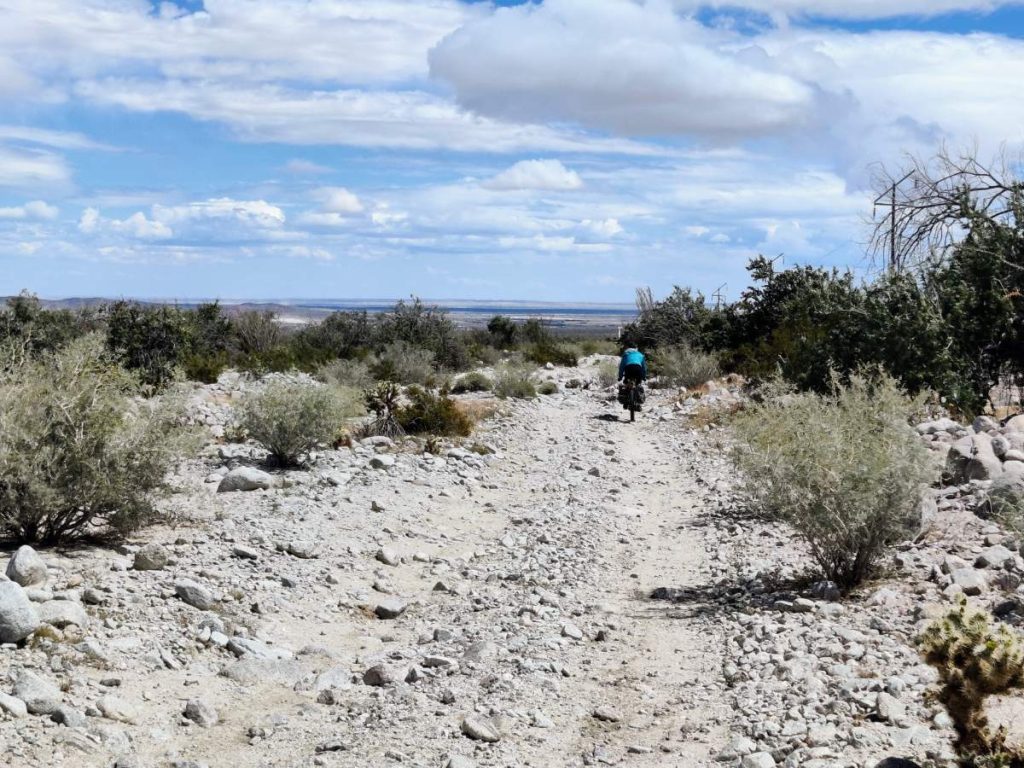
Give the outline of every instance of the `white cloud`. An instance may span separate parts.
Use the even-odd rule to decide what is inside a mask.
[[[652,0],[642,3],[613,0],[547,0],[541,5],[530,4],[501,9],[488,17],[469,22],[430,52],[431,73],[452,84],[460,105],[494,118],[527,121],[569,121],[630,136],[688,133],[716,138],[767,135],[805,124],[815,116],[818,98],[814,88],[787,73],[761,48],[677,14],[666,0]]]
[[[286,222],[286,217],[282,209],[263,200],[243,201],[226,198],[219,198],[174,206],[154,205],[152,209],[153,219],[164,224],[195,223],[228,220],[244,226],[271,229],[280,227]]]
[[[700,238],[712,231],[707,227],[699,225],[691,225],[684,228],[686,234],[692,237]]]
[[[566,168],[558,159],[539,159],[521,161],[481,184],[486,188],[496,190],[529,190],[562,191],[575,190],[583,187],[583,181],[576,172]]]
[[[988,12],[1000,7],[1007,7],[1023,4],[1017,0],[702,0],[675,0],[676,7],[691,11],[701,7],[710,7],[731,9],[742,8],[758,11],[775,16],[810,16],[857,20],[883,19],[901,16],[936,16],[958,11]]]
[[[0,219],[27,220],[25,219],[44,221],[55,219],[59,214],[59,209],[46,203],[46,202],[36,200],[20,206],[0,208]]]
[[[71,174],[63,158],[51,152],[0,145],[0,187],[21,188],[50,188],[67,186],[70,182]]]
[[[68,150],[109,150],[113,148],[95,141],[79,133],[51,130],[19,125],[0,125],[0,141],[21,142]]]
[[[376,84],[406,80],[424,75],[426,52],[447,33],[481,11],[453,0],[206,0],[198,11],[152,14],[150,3],[138,0],[6,0],[0,11],[0,49],[19,62],[33,62],[44,51],[47,70],[62,66],[75,75],[87,75],[120,66],[145,65],[158,67],[168,76],[228,79],[235,81],[277,79]]]
[[[333,169],[313,162],[301,159],[293,159],[284,165],[284,169],[287,173],[295,175],[320,175],[332,172]]]
[[[421,91],[370,91],[352,90],[324,91],[294,90],[271,85],[253,88],[206,81],[152,81],[133,79],[110,79],[78,83],[76,94],[94,103],[141,112],[180,112],[200,120],[221,122],[231,127],[241,139],[303,145],[340,145],[417,150],[447,149],[501,153],[536,150],[567,152],[599,152],[655,155],[655,148],[625,140],[597,138],[581,132],[536,125],[506,123],[471,114],[441,97]]]
[[[321,201],[321,208],[322,212],[344,215],[352,215],[362,213],[365,208],[357,196],[344,187],[325,187],[316,192]]]
[[[79,231],[87,235],[98,235],[113,234],[141,240],[162,240],[169,239],[174,236],[173,230],[164,223],[147,218],[143,212],[137,212],[124,219],[106,218],[95,208],[90,207],[84,210],[78,224]]]

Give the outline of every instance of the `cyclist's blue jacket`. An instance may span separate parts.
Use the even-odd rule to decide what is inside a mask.
[[[621,379],[624,377],[626,367],[630,365],[639,365],[643,370],[643,376],[646,381],[648,374],[645,355],[637,350],[625,352],[622,356],[619,367],[618,378]]]

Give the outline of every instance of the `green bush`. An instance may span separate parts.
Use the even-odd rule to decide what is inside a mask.
[[[926,448],[907,423],[916,406],[889,375],[854,375],[844,387],[834,380],[830,394],[806,394],[771,397],[739,414],[733,421],[739,444],[734,457],[746,480],[748,493],[766,513],[791,525],[808,545],[812,556],[825,576],[848,590],[869,576],[886,547],[917,532],[922,488],[935,477],[935,469]]]
[[[134,302],[118,301],[106,307],[107,347],[124,367],[136,372],[143,383],[154,389],[164,388],[174,377],[176,369],[190,349],[190,331],[188,318],[176,308],[166,306],[146,307]]]
[[[493,391],[499,397],[506,399],[534,399],[537,395],[537,391],[530,372],[526,369],[511,366],[507,366],[499,371]]]
[[[208,384],[215,383],[220,375],[228,366],[229,360],[226,352],[211,354],[192,354],[185,357],[182,366],[185,377],[189,380]]]
[[[20,541],[53,544],[94,536],[124,535],[152,521],[155,515],[152,499],[173,463],[196,445],[195,435],[181,426],[181,410],[171,397],[158,402],[141,400],[138,379],[105,358],[102,338],[95,334],[73,341],[65,348],[0,372],[0,523],[5,533]]]
[[[372,369],[374,376],[378,379],[408,385],[413,384],[426,385],[435,376],[434,355],[430,350],[416,347],[405,341],[396,341],[387,345],[380,354]]]
[[[494,386],[494,382],[484,374],[480,372],[471,372],[460,377],[455,381],[451,389],[452,394],[461,394],[475,392],[484,392],[491,391]]]
[[[367,390],[373,387],[377,380],[373,375],[371,365],[363,360],[344,360],[340,359],[326,363],[317,372],[317,378],[322,381],[331,385],[348,387],[359,390]]]
[[[425,434],[450,437],[471,435],[473,423],[467,415],[458,409],[455,401],[443,394],[436,394],[419,387],[411,387],[407,393],[410,403],[399,408],[396,415],[398,423],[406,433],[412,435]]]
[[[577,357],[571,349],[549,340],[531,344],[525,348],[524,354],[527,359],[539,365],[551,364],[564,367],[575,367],[578,363]]]
[[[673,388],[684,387],[689,389],[697,387],[712,379],[717,379],[721,374],[717,355],[697,350],[687,345],[680,345],[657,350],[656,356],[652,356],[651,364],[652,372],[656,374],[659,386]]]
[[[267,354],[279,346],[282,340],[282,330],[276,320],[276,314],[271,311],[245,311],[234,316],[231,321],[233,334],[239,350],[242,354],[257,357]]]
[[[263,387],[244,396],[237,408],[237,422],[251,437],[265,447],[280,466],[297,466],[301,456],[322,444],[332,444],[339,436],[344,419],[358,414],[356,407],[357,400],[352,394],[327,386],[292,380],[275,380],[266,383]]]
[[[44,309],[38,298],[26,292],[8,299],[4,308],[0,310],[0,343],[8,342],[25,354],[32,355],[42,352],[50,352],[61,348],[73,340],[100,328],[100,322],[95,311],[88,309],[77,311]]]
[[[552,381],[544,381],[536,388],[539,395],[553,395],[558,393],[559,391],[558,385]]]
[[[599,364],[598,368],[597,377],[599,385],[603,388],[607,388],[615,385],[618,380],[618,372],[619,364],[613,361],[604,361]]]

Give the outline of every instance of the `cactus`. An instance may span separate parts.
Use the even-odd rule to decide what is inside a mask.
[[[1009,768],[1024,768],[1024,751],[1007,746],[1005,729],[992,730],[984,710],[985,698],[1024,688],[1024,649],[1017,634],[1005,625],[993,626],[987,612],[969,608],[962,598],[958,606],[929,626],[919,640],[925,660],[938,670],[940,681],[938,696],[953,720],[957,735],[956,746],[962,765],[967,767],[1002,766]]]

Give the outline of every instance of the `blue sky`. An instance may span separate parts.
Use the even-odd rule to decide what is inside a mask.
[[[629,301],[636,286],[649,285],[660,295],[678,283],[710,292],[724,282],[733,297],[744,287],[744,263],[758,253],[785,254],[785,261],[865,269],[873,167],[898,165],[907,153],[929,156],[938,146],[1018,153],[1024,140],[1024,102],[1018,96],[1024,68],[1024,3],[987,0],[740,0],[547,0],[531,3],[442,0],[0,0],[0,295],[25,288],[44,296],[220,297],[224,298],[377,297]]]

